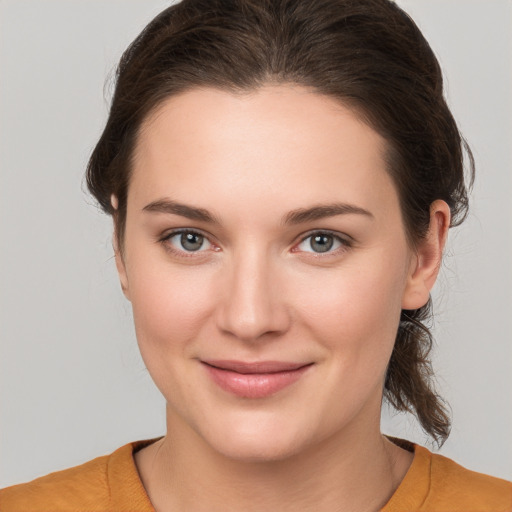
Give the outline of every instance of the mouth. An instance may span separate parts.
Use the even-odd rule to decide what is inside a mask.
[[[243,398],[265,398],[278,392],[296,382],[312,367],[314,363],[303,363],[272,361],[248,362],[225,360],[209,360],[201,362],[213,382],[225,391]]]

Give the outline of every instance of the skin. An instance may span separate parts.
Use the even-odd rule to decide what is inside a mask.
[[[385,140],[339,102],[297,85],[268,85],[242,96],[214,89],[193,89],[167,100],[142,125],[129,189],[124,247],[116,249],[116,261],[123,291],[132,304],[138,343],[148,371],[167,401],[167,436],[135,454],[135,462],[149,496],[157,511],[274,510],[379,510],[396,490],[412,461],[412,455],[382,437],[379,426],[383,384],[402,310],[424,306],[437,276],[450,218],[448,205],[438,200],[431,206],[431,225],[426,239],[413,248],[408,245],[395,187],[385,167]],[[313,363],[297,382],[266,398],[243,398],[224,391],[210,378],[201,361],[211,359]],[[290,212],[333,203],[352,205],[369,213],[350,212],[287,224],[283,221]],[[147,205],[170,200],[210,212],[216,223],[166,211],[148,211]],[[172,231],[187,228],[205,236],[199,251],[186,251]],[[333,249],[319,254],[311,244],[311,231],[332,235]]]

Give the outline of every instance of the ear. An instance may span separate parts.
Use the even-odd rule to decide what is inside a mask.
[[[114,223],[113,236],[113,241],[112,241],[115,257],[115,261],[122,290],[126,298],[130,301],[129,292],[128,281],[124,259],[122,252],[119,246],[118,240],[117,221],[116,221],[118,205],[118,200],[116,196],[112,193],[111,200],[111,204],[114,210],[113,219]]]
[[[425,237],[418,243],[415,253],[412,257],[406,285],[402,300],[402,309],[412,310],[417,309],[425,305],[429,299],[431,290],[435,283],[441,266],[443,251],[446,241],[451,218],[450,209],[446,202],[441,200],[435,200],[430,207],[430,222],[428,231]]]

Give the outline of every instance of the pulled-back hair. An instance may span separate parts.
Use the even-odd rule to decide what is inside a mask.
[[[297,84],[336,99],[352,109],[387,141],[387,169],[397,189],[406,233],[412,248],[428,233],[431,202],[441,198],[450,206],[452,217],[451,225],[458,225],[466,217],[468,202],[463,160],[465,150],[468,157],[469,186],[473,181],[474,167],[472,154],[460,133],[443,96],[443,81],[440,67],[428,43],[409,16],[390,0],[185,0],[164,10],[150,23],[124,53],[118,66],[115,90],[106,127],[90,158],[87,170],[87,185],[104,211],[114,216],[118,244],[122,248],[126,216],[126,203],[135,144],[141,124],[168,97],[198,86],[218,88],[235,94],[249,92],[268,84]],[[384,397],[398,410],[415,414],[424,430],[440,445],[449,437],[450,421],[445,404],[435,391],[429,355],[433,337],[424,322],[430,318],[431,301],[417,310],[403,310],[395,344],[385,378]],[[110,205],[112,193],[118,198],[117,210]]]

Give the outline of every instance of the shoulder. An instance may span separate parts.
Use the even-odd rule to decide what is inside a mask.
[[[468,470],[454,461],[444,456],[432,453],[427,449],[421,446],[399,440],[402,447],[414,452],[414,456],[411,466],[390,500],[382,510],[384,512],[512,512],[512,483],[498,478]]]
[[[444,503],[453,504],[453,510],[492,512],[512,512],[512,482],[466,469],[452,460],[439,454],[430,454],[431,458],[430,475],[430,490],[425,505],[425,510],[431,509],[436,510]]]
[[[78,466],[49,474],[26,483],[16,485],[0,490],[0,500],[2,512],[21,511],[28,512],[44,510],[46,506],[56,512],[64,511],[77,506],[85,507],[92,512],[99,510],[105,510],[109,500],[109,492],[106,474],[108,456],[101,456]]]
[[[87,510],[87,512],[129,511],[136,510],[141,512],[153,510],[138,475],[133,458],[133,451],[154,441],[146,440],[129,443],[119,448],[109,455],[101,456],[77,466],[52,473],[29,482],[8,487],[0,490],[0,512],[39,512],[43,511],[64,512]]]

